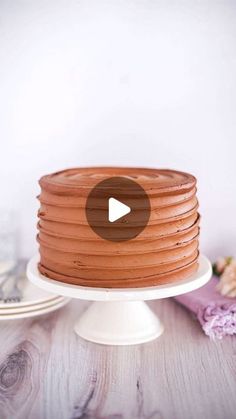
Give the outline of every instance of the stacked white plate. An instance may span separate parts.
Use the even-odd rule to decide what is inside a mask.
[[[55,294],[50,293],[39,288],[34,285],[26,278],[20,281],[22,282],[18,285],[22,291],[22,298],[20,302],[9,302],[5,303],[2,301],[0,301],[0,320],[18,319],[42,315],[56,310],[62,307],[70,301],[70,298],[59,296]]]

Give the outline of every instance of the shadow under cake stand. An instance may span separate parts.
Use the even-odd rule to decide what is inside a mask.
[[[151,287],[114,289],[108,288],[99,288],[79,286],[60,282],[47,278],[40,273],[37,266],[39,260],[39,256],[33,257],[29,262],[27,268],[27,275],[29,280],[36,285],[44,290],[64,296],[84,300],[94,301],[80,317],[76,323],[74,329],[77,334],[86,340],[102,344],[115,345],[127,345],[138,344],[150,341],[158,337],[162,334],[164,329],[162,323],[144,301],[160,299],[183,294],[198,289],[210,280],[212,273],[211,265],[209,261],[205,256],[201,255],[199,259],[199,266],[197,272],[187,279],[173,283]]]

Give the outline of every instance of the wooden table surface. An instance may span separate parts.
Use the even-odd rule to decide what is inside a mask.
[[[84,341],[73,333],[73,324],[80,313],[86,309],[87,303],[74,300],[65,307],[54,313],[31,319],[0,322],[0,364],[0,419],[26,418],[39,419],[111,418],[180,419],[236,419],[236,337],[227,338],[222,341],[212,342],[203,333],[198,323],[191,317],[187,311],[172,300],[150,302],[151,308],[161,317],[165,326],[165,333],[158,339],[148,344],[126,347],[116,347],[99,345]]]

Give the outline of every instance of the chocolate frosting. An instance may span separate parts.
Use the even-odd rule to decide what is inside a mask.
[[[40,204],[38,228],[39,232],[37,239],[39,243],[40,257],[39,269],[41,273],[53,279],[67,283],[95,287],[138,287],[149,286],[176,281],[187,277],[197,270],[198,262],[198,247],[199,225],[198,202],[196,196],[196,181],[195,177],[187,173],[164,169],[98,167],[94,168],[80,168],[70,169],[44,176],[40,180],[41,192],[39,198]],[[147,226],[136,238],[123,242],[115,242],[102,239],[89,226],[86,217],[85,210],[86,200],[90,191],[98,182],[116,176],[122,176],[138,182],[148,194],[151,207],[151,215]],[[97,203],[102,210],[107,211],[103,201]],[[140,211],[143,203],[140,201]],[[136,205],[135,211],[139,211]]]

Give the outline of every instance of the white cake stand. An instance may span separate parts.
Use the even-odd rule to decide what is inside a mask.
[[[142,343],[150,341],[160,336],[164,329],[161,322],[144,301],[170,297],[182,294],[198,289],[210,280],[212,273],[211,264],[205,256],[200,256],[198,271],[188,279],[179,281],[175,283],[151,287],[122,289],[96,288],[79,286],[62,283],[48,278],[39,273],[37,266],[39,257],[35,256],[29,261],[27,269],[27,275],[30,281],[44,290],[68,297],[94,301],[75,324],[75,332],[80,336],[86,340],[98,343],[112,345],[129,345]]]

